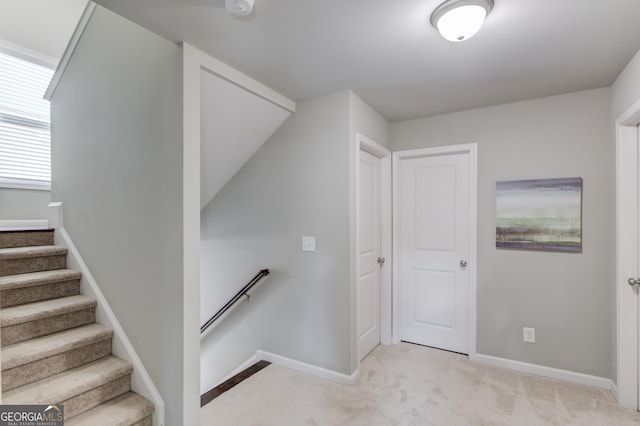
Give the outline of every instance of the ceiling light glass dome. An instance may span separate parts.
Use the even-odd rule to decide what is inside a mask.
[[[453,42],[458,42],[466,40],[476,34],[481,27],[486,17],[493,7],[493,0],[448,0],[436,8],[431,16],[430,20],[432,25],[439,30],[440,34],[446,39]]]

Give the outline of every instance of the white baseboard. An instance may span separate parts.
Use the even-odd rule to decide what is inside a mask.
[[[97,302],[96,321],[109,327],[115,332],[112,342],[112,350],[113,354],[131,363],[133,367],[131,382],[132,390],[152,401],[155,406],[155,410],[153,414],[153,424],[159,426],[165,426],[165,403],[124,331],[100,289],[67,232],[64,228],[57,228],[54,237],[55,244],[68,248],[67,260],[68,268],[82,272],[81,287],[82,294],[95,298]]]
[[[470,355],[471,360],[494,366],[522,372],[549,378],[556,379],[579,384],[596,387],[609,390],[617,394],[617,389],[614,383],[611,379],[565,370],[533,364],[481,354]]]
[[[31,230],[48,229],[49,227],[48,220],[44,219],[40,220],[0,220],[0,231],[13,230]]]
[[[258,360],[264,360],[288,368],[345,385],[353,385],[358,379],[360,375],[360,371],[359,369],[351,375],[348,375],[324,368],[309,364],[289,358],[279,355],[267,352],[262,350],[258,350],[256,356]]]
[[[616,383],[612,380],[611,383],[611,393],[612,393],[615,400],[618,401],[618,388]]]

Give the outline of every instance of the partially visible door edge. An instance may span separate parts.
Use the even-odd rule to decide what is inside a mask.
[[[638,410],[638,388],[639,384],[638,357],[638,308],[637,297],[630,297],[635,290],[627,284],[627,279],[638,274],[638,159],[639,147],[638,126],[640,122],[640,98],[616,120],[616,286],[616,372],[615,395],[620,405],[626,408]]]
[[[392,209],[391,161],[392,155],[391,151],[372,139],[360,133],[356,133],[355,158],[356,200],[359,200],[360,151],[363,150],[381,159],[381,255],[386,261],[381,269],[380,322],[380,343],[387,346],[392,343],[392,254],[392,223],[391,219]],[[355,203],[356,233],[359,228],[359,221],[358,203]],[[355,260],[359,251],[358,238],[356,234],[354,256]],[[355,276],[360,276],[357,269]],[[356,259],[356,270],[358,265]],[[360,344],[358,340],[356,347]]]

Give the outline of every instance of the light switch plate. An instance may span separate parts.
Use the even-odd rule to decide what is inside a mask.
[[[315,252],[316,250],[316,240],[315,236],[302,236],[302,251],[305,252]]]

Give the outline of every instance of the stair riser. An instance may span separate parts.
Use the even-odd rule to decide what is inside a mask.
[[[61,269],[66,268],[66,255],[51,255],[53,256],[31,257],[0,260],[0,276],[4,276],[43,271]]]
[[[95,307],[72,312],[14,325],[2,327],[1,334],[1,343],[2,347],[21,342],[34,338],[77,327],[95,322]]]
[[[131,387],[131,374],[126,375],[109,382],[93,389],[64,401],[56,402],[64,404],[65,416],[65,420],[70,419],[97,406],[102,403],[130,391]]]
[[[53,231],[23,231],[21,232],[0,232],[0,248],[24,247],[31,246],[54,245],[54,238]]]
[[[5,290],[0,293],[0,308],[5,308],[30,303],[52,299],[76,295],[80,294],[80,279],[60,282],[49,283],[27,287]]]
[[[111,354],[112,350],[111,338],[104,340],[100,341],[74,349],[69,351],[27,364],[16,367],[2,372],[2,387],[5,392],[56,374],[102,358]]]

